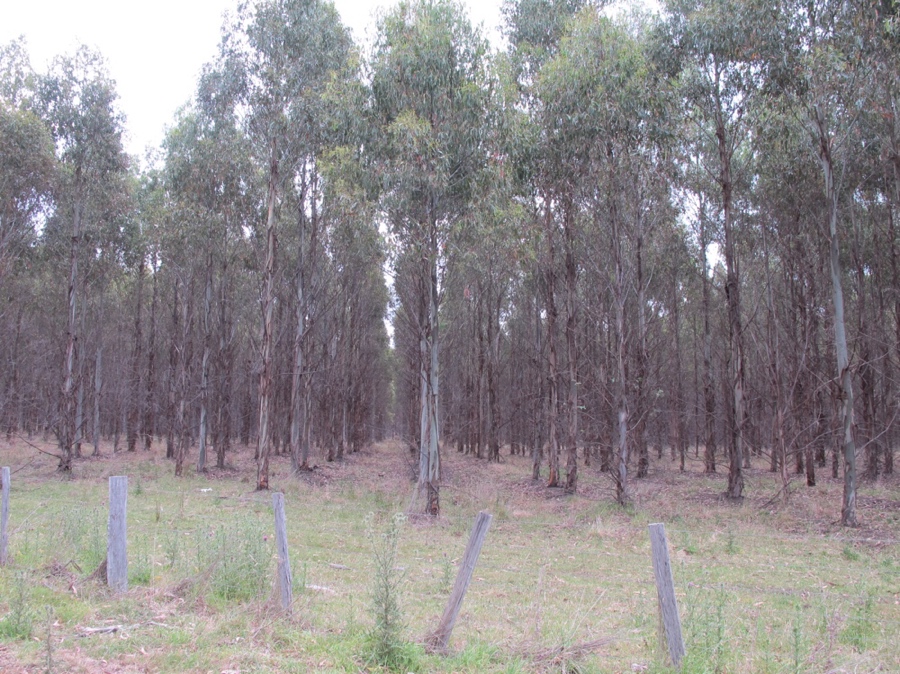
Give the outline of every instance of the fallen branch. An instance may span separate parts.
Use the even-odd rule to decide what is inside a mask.
[[[559,646],[534,653],[528,654],[530,658],[536,662],[560,661],[589,654],[615,641],[615,638],[607,637],[597,640],[569,646]]]

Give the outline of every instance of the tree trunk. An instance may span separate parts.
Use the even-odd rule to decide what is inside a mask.
[[[841,516],[842,526],[857,527],[856,506],[857,497],[856,448],[853,433],[853,393],[844,316],[844,303],[841,278],[840,253],[837,224],[838,208],[838,190],[835,181],[831,142],[825,128],[824,118],[817,106],[814,110],[814,120],[817,132],[818,152],[825,185],[825,195],[828,212],[830,263],[834,317],[834,333],[841,408],[841,431],[844,465],[844,485]]]
[[[213,258],[211,247],[207,252],[204,298],[203,328],[204,332],[204,345],[201,366],[199,437],[197,472],[206,472],[208,425],[209,391],[209,378],[212,334],[211,323],[212,297],[212,274]]]
[[[94,384],[93,434],[92,432],[93,446],[92,456],[100,456],[101,418],[101,408],[103,381],[102,376],[102,345],[97,347],[95,359]]]
[[[419,485],[426,490],[426,513],[436,517],[440,513],[439,490],[440,471],[439,422],[438,316],[437,244],[432,237],[429,257],[426,262],[426,282],[425,287],[427,294],[425,319],[420,340],[421,356],[421,420]]]
[[[567,374],[567,396],[566,409],[567,413],[566,444],[567,461],[566,466],[567,475],[565,489],[567,493],[575,493],[578,479],[577,454],[578,426],[578,365],[576,337],[576,321],[577,299],[576,294],[577,272],[575,257],[574,224],[571,212],[572,208],[569,204],[564,217],[566,286],[566,324],[565,329],[568,361]]]
[[[58,470],[64,473],[70,473],[74,456],[74,444],[76,432],[75,411],[75,364],[77,352],[77,329],[76,296],[78,280],[78,252],[81,235],[83,205],[80,198],[76,196],[70,250],[70,275],[67,293],[67,340],[64,369],[64,379],[62,391],[62,413],[60,417],[58,436],[61,455]],[[76,170],[76,186],[80,186],[81,170],[79,166]]]
[[[136,298],[132,353],[131,374],[129,385],[129,407],[127,437],[127,450],[131,452],[135,451],[142,418],[141,404],[143,400],[143,393],[141,385],[141,366],[143,339],[142,332],[143,287],[145,267],[145,261],[142,253],[137,273]]]
[[[726,136],[725,123],[721,113],[722,105],[717,105],[717,118],[716,133],[720,164],[719,181],[722,193],[722,214],[726,271],[725,289],[728,315],[729,339],[729,360],[731,383],[731,399],[727,415],[730,433],[729,456],[728,498],[738,500],[743,497],[744,479],[743,475],[744,459],[743,436],[744,414],[743,388],[744,376],[740,292],[732,217],[732,199],[733,185],[731,171],[732,148]]]
[[[705,473],[713,475],[716,471],[716,453],[717,449],[715,423],[715,391],[713,383],[712,358],[712,339],[710,319],[711,310],[710,301],[710,294],[709,265],[707,257],[707,249],[710,243],[706,230],[705,203],[701,198],[699,218],[702,266],[701,291],[702,289],[703,333],[703,395],[704,403],[703,414],[705,435],[704,450],[704,459]]]
[[[150,451],[154,434],[155,418],[155,402],[156,352],[156,329],[158,297],[158,275],[156,267],[156,252],[153,256],[153,279],[149,333],[148,338],[148,354],[147,377],[144,406],[144,416],[142,422],[143,445],[144,451]]]
[[[257,452],[257,490],[267,490],[269,486],[269,470],[270,440],[269,416],[270,412],[272,381],[273,324],[275,289],[276,226],[275,215],[277,192],[278,166],[275,143],[273,139],[269,178],[267,205],[267,241],[265,269],[265,288],[262,302],[261,369],[259,380],[259,402]]]

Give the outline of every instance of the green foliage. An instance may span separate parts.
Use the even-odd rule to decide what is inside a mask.
[[[197,557],[200,572],[209,572],[208,586],[212,595],[226,601],[248,601],[259,597],[271,581],[273,546],[262,533],[258,520],[253,517],[247,516],[213,530],[202,532],[198,540]]]
[[[26,640],[31,638],[35,615],[31,603],[31,594],[28,577],[25,572],[18,572],[15,576],[15,581],[12,589],[9,608],[9,612],[0,620],[0,638],[5,640],[14,639]]]
[[[732,604],[728,593],[722,588],[709,590],[695,587],[688,592],[686,599],[686,613],[684,623],[684,634],[686,653],[683,665],[683,672],[695,674],[714,674],[728,669],[730,656],[726,617]]]
[[[401,530],[406,519],[402,513],[395,514],[389,521],[386,529],[382,532],[376,531],[374,514],[370,513],[366,521],[366,534],[371,545],[373,558],[373,572],[370,608],[374,623],[366,638],[369,662],[393,671],[414,671],[416,664],[416,648],[404,640],[402,634],[405,626],[399,602],[400,590],[405,575],[397,567],[397,550]]]
[[[84,568],[93,570],[98,567],[106,557],[107,530],[106,513],[96,508],[86,512],[73,508],[65,510],[61,516],[62,538],[63,547],[50,543],[47,548],[57,555],[61,553],[70,557],[58,560],[66,563],[71,558]]]
[[[874,599],[870,593],[853,610],[840,634],[840,641],[850,646],[861,653],[869,649],[875,642],[875,627],[874,611],[875,605]]]

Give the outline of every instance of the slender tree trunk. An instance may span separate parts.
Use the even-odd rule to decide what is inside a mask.
[[[567,493],[575,493],[577,489],[578,474],[577,457],[578,423],[578,358],[576,336],[576,323],[577,299],[576,295],[577,271],[575,256],[574,225],[571,205],[567,205],[564,218],[566,287],[566,324],[565,329],[568,361],[567,374],[567,396],[566,409],[567,413],[566,444],[567,461],[566,466],[567,475],[565,489]]]
[[[710,319],[711,310],[710,301],[710,290],[709,267],[707,256],[707,249],[710,243],[706,230],[705,202],[701,199],[699,217],[702,266],[702,276],[701,281],[703,321],[703,383],[705,444],[704,455],[704,465],[706,474],[714,474],[716,470],[716,455],[717,449],[715,423],[715,391],[713,382],[712,359],[712,339]]]
[[[647,387],[647,339],[643,261],[643,225],[639,216],[637,225],[638,229],[635,239],[636,247],[635,256],[637,291],[637,311],[638,323],[637,366],[636,389],[634,398],[636,420],[633,434],[638,456],[638,462],[636,474],[637,478],[647,478],[649,470],[649,458],[647,436],[647,416],[648,412],[646,403]]]
[[[547,244],[547,255],[544,272],[545,280],[545,307],[547,318],[548,369],[547,379],[549,398],[548,421],[548,487],[559,487],[559,455],[560,451],[559,434],[559,375],[557,337],[557,326],[558,314],[555,295],[555,282],[556,276],[554,223],[551,208],[549,203],[546,207],[545,222],[545,236]]]
[[[144,405],[144,414],[142,422],[143,445],[144,451],[150,451],[154,434],[155,418],[155,404],[156,352],[157,307],[158,303],[158,274],[156,266],[156,255],[155,250],[152,258],[153,266],[152,270],[153,276],[150,322],[148,340],[148,351],[147,376]]]
[[[730,353],[729,360],[731,383],[731,399],[727,414],[729,425],[729,472],[727,494],[728,498],[737,500],[742,498],[744,485],[744,451],[743,444],[744,406],[743,395],[744,375],[740,291],[737,264],[735,234],[733,230],[732,201],[733,184],[731,172],[732,149],[726,136],[725,123],[721,113],[722,106],[718,103],[716,133],[720,164],[719,181],[722,193],[722,217],[724,236],[724,253],[726,268],[725,290],[727,303]]]
[[[143,400],[141,381],[141,367],[143,340],[142,331],[143,288],[145,269],[144,257],[142,254],[137,273],[136,298],[132,353],[131,374],[129,385],[129,408],[127,438],[127,450],[131,452],[135,451],[142,418],[141,404]]]
[[[844,486],[841,516],[842,526],[857,527],[856,507],[857,495],[856,448],[853,433],[853,393],[844,316],[844,303],[841,276],[840,253],[837,224],[838,214],[838,191],[835,180],[831,141],[826,131],[824,118],[817,106],[814,111],[814,118],[817,134],[819,158],[825,185],[825,195],[828,212],[830,263],[834,317],[834,335],[837,364],[837,373],[840,389],[842,443],[844,463]]]
[[[203,328],[204,332],[204,344],[201,365],[199,438],[197,472],[206,472],[208,425],[209,391],[209,380],[212,334],[211,322],[212,300],[212,278],[213,256],[211,247],[207,252],[204,298]]]
[[[74,456],[74,444],[76,433],[75,410],[75,366],[78,339],[77,330],[76,295],[78,280],[78,256],[81,233],[83,204],[78,196],[75,203],[70,251],[70,274],[67,295],[67,340],[64,369],[64,380],[62,390],[62,413],[60,417],[58,436],[61,454],[58,470],[64,473],[70,473]],[[81,187],[81,170],[79,166],[76,170],[76,186]]]
[[[101,418],[101,409],[103,382],[102,375],[102,359],[103,349],[102,344],[97,347],[95,359],[94,382],[94,398],[93,421],[93,451],[92,455],[96,457],[100,456]]]
[[[616,341],[617,392],[616,413],[617,420],[616,431],[617,437],[616,500],[621,505],[627,505],[630,500],[630,490],[628,478],[628,466],[630,455],[628,431],[629,412],[626,362],[627,356],[627,340],[625,322],[626,296],[626,276],[622,233],[615,201],[615,195],[610,196],[610,218],[612,233],[612,243],[615,271],[615,277],[613,291],[615,307]]]
[[[440,453],[439,442],[440,434],[438,410],[439,396],[438,341],[438,314],[437,243],[434,239],[434,226],[432,226],[432,239],[428,258],[425,263],[426,269],[425,289],[427,294],[425,301],[426,314],[420,340],[421,350],[421,412],[420,461],[419,484],[426,492],[426,513],[436,517],[440,512],[439,491],[440,469]]]
[[[269,178],[267,205],[267,247],[265,267],[265,285],[262,306],[261,356],[262,360],[259,381],[259,403],[257,453],[257,490],[269,490],[269,459],[271,447],[271,433],[269,421],[273,378],[272,368],[275,290],[276,236],[275,210],[277,195],[278,166],[275,142],[273,141]]]
[[[226,465],[226,453],[230,451],[231,429],[231,392],[233,368],[233,361],[231,345],[232,337],[231,330],[228,319],[228,254],[223,256],[220,286],[219,321],[219,331],[217,355],[217,369],[219,386],[216,398],[216,467],[223,470]]]
[[[176,451],[175,445],[176,439],[176,426],[178,379],[179,348],[178,341],[180,328],[179,305],[179,295],[180,279],[176,274],[173,285],[172,316],[172,332],[170,337],[169,354],[169,369],[167,421],[166,458],[175,459]]]
[[[534,330],[533,341],[534,352],[535,378],[533,404],[532,411],[534,415],[532,447],[532,480],[540,480],[540,472],[543,456],[544,435],[542,431],[543,427],[543,420],[549,416],[544,413],[545,398],[544,385],[546,380],[543,370],[543,355],[542,328],[539,307],[539,299],[536,293],[533,297],[532,308]]]

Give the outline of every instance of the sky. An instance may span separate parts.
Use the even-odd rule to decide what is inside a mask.
[[[123,3],[119,0],[5,0],[0,16],[0,45],[24,35],[34,70],[44,72],[54,56],[74,52],[78,45],[84,44],[99,51],[105,57],[110,75],[116,81],[121,110],[126,116],[125,149],[134,156],[143,157],[146,149],[158,147],[178,108],[191,99],[202,66],[215,57],[224,11],[234,11],[239,0],[159,0]],[[360,43],[374,27],[374,16],[377,9],[394,5],[393,0],[333,0],[345,23]],[[497,41],[501,0],[464,0],[474,24],[482,23],[487,35]]]

